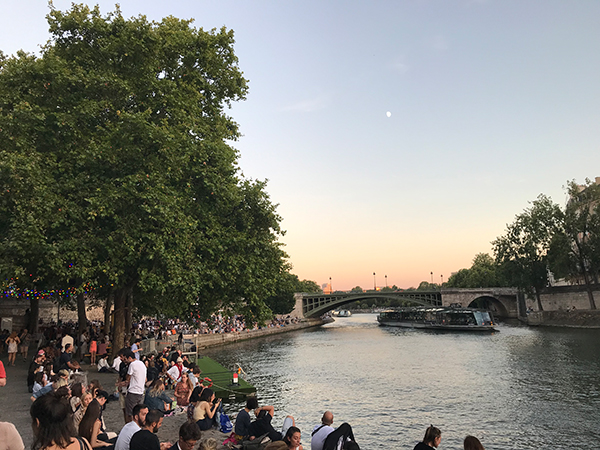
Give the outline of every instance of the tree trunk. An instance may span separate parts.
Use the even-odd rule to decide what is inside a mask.
[[[127,289],[122,287],[114,292],[114,322],[112,328],[112,349],[111,356],[115,358],[119,350],[124,347],[125,333],[125,312]]]
[[[584,266],[583,274],[584,272],[584,278],[589,301],[590,305],[590,309],[595,310],[596,308],[593,292],[592,285],[588,271],[587,271]]]
[[[132,321],[133,299],[133,291],[129,291],[126,299],[125,320],[125,336],[126,340],[131,337]],[[129,344],[133,344],[130,341]]]
[[[543,311],[543,307],[541,301],[540,291],[536,286],[535,290],[535,294],[538,308],[539,311]]]
[[[34,335],[38,333],[39,311],[39,298],[33,295],[30,299],[30,314],[28,328],[29,332]]]
[[[104,315],[104,326],[105,334],[110,335],[111,331],[111,310],[113,302],[113,298],[114,294],[112,291],[107,297],[105,302]]]
[[[77,295],[78,325],[78,331],[77,335],[73,337],[77,348],[77,357],[80,358],[82,357],[81,353],[80,336],[86,331],[87,327],[87,320],[85,298],[85,293],[81,293]]]

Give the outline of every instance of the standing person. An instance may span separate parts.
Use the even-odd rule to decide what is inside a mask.
[[[334,417],[332,412],[326,411],[323,415],[321,420],[321,424],[316,426],[313,430],[311,436],[311,450],[323,450],[323,447],[325,440],[329,434],[335,430],[332,426]]]
[[[441,439],[441,431],[437,428],[431,425],[426,429],[426,432],[423,441],[418,443],[414,448],[414,450],[427,450],[436,449],[440,445]]]
[[[5,341],[8,347],[8,363],[15,367],[15,361],[18,348],[18,345],[20,342],[19,338],[16,332],[12,332],[10,336]]]
[[[170,442],[160,443],[156,434],[162,425],[163,419],[163,412],[156,410],[150,410],[147,414],[143,428],[132,436],[130,443],[129,450],[168,450],[171,446]]]
[[[287,431],[283,439],[283,440],[287,445],[289,450],[303,450],[303,446],[301,444],[301,433],[300,429],[292,425]]]
[[[89,348],[90,354],[90,362],[91,366],[96,364],[97,344],[97,339],[95,334],[93,331],[93,337],[92,335]]]
[[[179,429],[179,440],[168,450],[191,450],[196,446],[197,441],[201,439],[201,432],[198,428],[195,423],[191,422],[184,422]]]
[[[464,441],[464,450],[485,450],[483,446],[479,440],[476,437],[472,436],[467,436]]]
[[[45,354],[44,350],[39,350],[38,352],[30,364],[28,371],[27,382],[29,393],[33,392],[33,388],[35,381],[35,375],[38,373],[43,373],[44,362],[45,358]]]
[[[133,409],[133,420],[125,425],[123,427],[119,433],[115,446],[115,450],[129,450],[132,436],[137,432],[141,430],[144,425],[147,413],[149,412],[148,406],[144,404],[138,404]]]
[[[78,435],[73,426],[71,418],[71,409],[68,401],[63,397],[55,393],[50,393],[37,399],[32,405],[30,409],[30,413],[32,420],[32,426],[34,437],[34,441],[31,448],[35,450],[49,450],[53,449],[72,450],[90,449],[90,443],[84,438],[77,438]]]
[[[130,422],[132,420],[133,408],[135,405],[143,403],[145,389],[146,375],[146,367],[144,363],[136,359],[134,354],[130,349],[126,349],[123,353],[124,358],[129,364],[126,380],[127,389],[127,394],[125,399],[126,417],[126,422]]]
[[[136,338],[132,346],[131,345],[131,350],[134,354],[135,355],[135,359],[140,360],[140,351],[142,350],[141,345],[141,341],[143,341],[139,338]]]
[[[32,339],[31,335],[26,328],[25,328],[19,337],[20,341],[20,348],[21,356],[23,357],[23,361],[27,360],[29,346]]]

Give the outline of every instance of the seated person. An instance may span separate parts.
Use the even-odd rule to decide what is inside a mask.
[[[195,447],[196,443],[201,437],[201,432],[197,426],[194,422],[184,422],[179,429],[179,440],[168,450],[173,450],[192,449]]]
[[[165,387],[163,382],[161,378],[155,380],[147,390],[145,395],[144,402],[149,408],[151,410],[158,410],[164,413],[168,409],[169,409],[173,399],[168,396],[165,392]],[[165,403],[169,404],[169,408],[165,408]]]
[[[211,429],[216,423],[216,412],[221,403],[220,399],[215,402],[215,395],[210,388],[206,388],[201,393],[197,402],[195,394],[189,401],[194,401],[193,418],[200,430],[205,431]],[[194,391],[193,394],[198,391]]]
[[[262,435],[267,434],[271,441],[281,441],[284,437],[291,426],[295,426],[295,421],[293,417],[289,415],[284,419],[284,421],[281,432],[276,431],[273,427],[271,423],[274,413],[274,406],[263,406],[254,410],[257,419],[251,423],[248,430],[249,439],[253,439]]]
[[[333,422],[333,413],[327,410],[323,415],[321,420],[321,424],[316,426],[315,427],[311,435],[311,450],[323,450],[323,447],[325,440],[329,434],[335,430],[332,426]]]
[[[235,421],[235,425],[234,432],[238,441],[240,441],[249,436],[249,429],[251,422],[250,412],[251,412],[258,408],[258,399],[254,396],[249,396],[247,399],[245,408],[240,411],[237,416]]]

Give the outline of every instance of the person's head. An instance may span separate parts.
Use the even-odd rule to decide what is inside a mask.
[[[59,377],[64,378],[62,379],[68,380],[69,376],[69,374],[68,370],[64,369],[60,369],[58,373]]]
[[[291,426],[287,431],[285,436],[283,440],[290,448],[295,448],[299,446],[300,445],[301,437],[301,433],[300,429],[294,426]]]
[[[199,450],[216,450],[217,448],[218,443],[217,443],[216,439],[212,438],[209,438],[200,443]]]
[[[464,441],[464,450],[485,450],[483,446],[479,440],[476,437],[472,436],[467,436]]]
[[[436,448],[438,447],[441,441],[441,431],[437,428],[431,425],[426,429],[426,432],[423,441],[426,444]]]
[[[190,396],[190,400],[188,400],[192,403],[196,403],[200,401],[200,395],[202,391],[202,387],[200,386],[196,386],[192,391],[191,395]]]
[[[201,438],[201,432],[198,426],[195,422],[186,422],[179,428],[179,439],[178,443],[181,450],[192,450],[196,444]]]
[[[79,432],[80,436],[85,437],[89,441],[91,441],[92,431],[96,420],[99,420],[102,409],[101,404],[94,398],[89,404],[79,426]]]
[[[196,365],[194,365],[192,369],[192,372],[196,377],[200,375],[201,373],[201,369]]]
[[[71,406],[66,398],[61,397],[51,392],[36,399],[30,409],[30,413],[32,420],[32,426],[34,437],[33,450],[43,449],[55,445],[63,448],[69,445],[72,437],[77,435],[73,425]]]
[[[214,392],[211,390],[213,389],[205,388],[200,395],[200,401],[204,401],[211,402],[214,398]]]
[[[134,352],[131,349],[127,348],[125,349],[123,349],[123,357],[125,361],[130,362],[134,361],[136,359],[135,356]]]
[[[132,412],[132,416],[133,420],[138,426],[143,427],[148,411],[149,413],[149,408],[147,405],[143,404],[138,404],[133,408]]]
[[[54,388],[56,390],[57,390],[68,385],[67,380],[61,377],[57,377],[56,381],[53,382]]]
[[[97,392],[96,399],[100,404],[103,408],[104,406],[108,400],[109,395],[107,391],[99,389]]]
[[[250,396],[247,398],[246,405],[246,409],[250,410],[248,411],[255,410],[258,408],[258,400],[256,396]]]
[[[332,425],[334,417],[333,418],[333,413],[329,411],[327,411],[323,414],[322,419],[322,424],[330,426]]]
[[[68,344],[65,344],[65,352],[67,353],[71,353],[72,351],[72,345],[70,343],[66,343]]]
[[[84,391],[84,389],[82,383],[78,382],[76,382],[71,385],[71,392],[73,396],[77,397],[81,397]]]
[[[144,426],[145,428],[154,433],[157,433],[162,424],[163,420],[164,413],[162,411],[154,409],[149,411],[146,415]]]
[[[157,379],[153,381],[150,387],[150,394],[151,396],[155,396],[160,395],[160,393],[164,391],[165,389],[163,380],[159,378],[157,378]]]
[[[37,372],[34,377],[34,382],[39,383],[37,384],[43,385],[44,383],[44,373],[42,372]]]
[[[81,400],[82,407],[85,408],[90,404],[93,399],[93,397],[91,393],[87,392],[82,395]]]

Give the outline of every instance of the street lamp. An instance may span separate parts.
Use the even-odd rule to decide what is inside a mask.
[[[374,280],[374,289],[376,292],[376,274],[377,273],[373,272]]]
[[[385,275],[385,286],[387,289],[388,286],[387,275]]]
[[[433,285],[433,272],[431,272],[431,282]]]
[[[440,275],[441,279],[441,285],[440,286],[444,285],[443,284],[443,275]]]
[[[330,276],[329,278],[330,284],[329,282],[330,288],[330,293],[331,295],[333,291],[332,288],[332,280],[331,282],[332,278]]]

